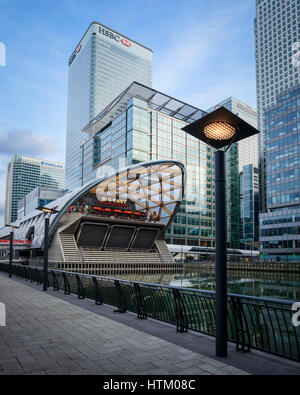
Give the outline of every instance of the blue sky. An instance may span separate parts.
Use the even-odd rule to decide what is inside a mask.
[[[64,161],[66,120],[67,78],[67,60],[91,21],[98,21],[143,44],[153,50],[153,84],[154,88],[205,110],[220,101],[230,96],[234,96],[255,107],[256,100],[254,45],[254,32],[255,0],[216,0],[212,2],[205,0],[113,0],[0,0],[0,41],[6,45],[6,67],[0,67],[0,227],[2,223],[5,187],[5,167],[12,154],[26,154],[40,158]]]

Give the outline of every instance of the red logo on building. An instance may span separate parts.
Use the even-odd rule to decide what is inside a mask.
[[[76,53],[78,53],[81,49],[82,45],[80,43],[76,49]]]
[[[132,46],[131,45],[131,44],[128,40],[124,39],[121,40],[121,41],[123,45],[127,46],[128,47]]]

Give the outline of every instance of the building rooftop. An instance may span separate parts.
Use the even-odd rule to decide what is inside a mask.
[[[141,84],[137,82],[134,82],[126,89],[104,109],[83,129],[83,131],[91,134],[95,134],[112,121],[126,109],[129,101],[133,97],[147,102],[150,108],[179,119],[188,123],[194,122],[204,116],[206,112],[198,108],[176,99],[168,95],[162,93],[154,89]]]

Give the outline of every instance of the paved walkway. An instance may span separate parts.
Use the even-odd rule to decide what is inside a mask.
[[[7,327],[0,327],[0,375],[21,374],[66,374],[121,375],[134,374],[138,375],[181,374],[199,375],[218,374],[249,374],[242,370],[162,339],[103,316],[34,288],[21,281],[10,279],[7,276],[0,274],[0,302],[6,303],[7,317]],[[91,302],[84,300],[86,304]]]

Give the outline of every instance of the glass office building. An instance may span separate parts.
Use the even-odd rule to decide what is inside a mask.
[[[255,109],[251,106],[233,97],[229,97],[216,105],[212,108],[207,111],[210,112],[216,109],[221,106],[226,108],[245,121],[257,129],[257,113]],[[251,164],[256,167],[258,167],[258,135],[254,135],[242,140],[237,143],[238,147],[238,152],[239,172],[242,172],[244,166]]]
[[[254,165],[250,164],[243,167],[243,170],[240,174],[240,234],[242,246],[247,247],[253,242],[258,241],[259,237],[259,195],[258,182],[259,184],[258,175],[258,168],[253,166]]]
[[[6,189],[5,210],[5,224],[9,224],[17,220],[18,214],[18,202],[22,199],[37,186],[42,186],[56,188],[65,188],[65,169],[64,164],[58,162],[42,160],[20,155],[14,155],[7,167]]]
[[[258,128],[261,132],[259,141],[260,143],[260,200],[261,210],[265,211],[266,205],[265,154],[265,145],[266,145],[264,129],[265,124],[264,117],[264,112],[266,108],[276,103],[276,98],[278,94],[294,86],[300,82],[299,77],[299,64],[297,60],[298,43],[300,42],[300,29],[299,25],[300,15],[300,4],[299,0],[256,0],[255,36],[256,76],[257,96]]]
[[[266,168],[266,196],[267,212],[260,214],[260,241],[262,252],[264,259],[275,259],[283,261],[300,261],[300,84],[295,86],[278,95],[276,103],[267,109],[265,113]]]
[[[167,230],[166,242],[174,244],[214,247],[214,157],[212,148],[181,130],[186,125],[202,117],[206,113],[201,110],[138,83],[133,83],[115,100],[84,128],[85,133],[89,133],[91,137],[81,148],[82,165],[81,170],[81,181],[82,185],[110,171],[110,165],[115,171],[118,167],[123,168],[129,165],[150,160],[171,159],[177,160],[183,163],[186,169],[186,176],[187,180],[183,201],[172,223]],[[228,179],[229,192],[237,195],[237,207],[230,205],[229,220],[228,246],[235,248],[240,239],[234,236],[233,230],[239,233],[238,202],[238,167],[237,152],[233,152],[230,157],[228,167],[232,173]],[[170,186],[170,195],[173,187]]]
[[[65,189],[54,188],[42,186],[38,186],[35,188],[23,198],[19,201],[18,206],[18,220],[19,220],[33,211],[38,207],[43,207],[55,200],[61,197],[66,193]]]
[[[84,126],[89,122],[130,84],[135,81],[152,86],[152,51],[144,46],[97,22],[93,21],[69,58],[68,89],[67,129],[66,146],[66,187],[71,190],[80,185],[80,147],[88,136],[81,132]]]
[[[244,224],[248,219],[242,217],[243,213],[240,211],[237,215],[234,211],[238,212],[242,206],[251,207],[253,202],[251,194],[243,192],[240,188],[240,179],[245,166],[251,165],[256,169],[258,166],[258,135],[254,135],[238,142],[232,145],[226,153],[227,158],[226,167],[226,179],[231,181],[226,183],[227,193],[227,212],[231,214],[232,218],[227,224],[228,229],[227,230],[232,236],[232,244],[238,249],[238,239],[244,240]],[[239,117],[247,122],[254,127],[257,128],[257,114],[255,109],[249,105],[233,97],[229,97],[207,111],[210,112],[221,106],[225,107]],[[258,211],[252,214],[258,219]],[[243,204],[239,200],[239,196],[243,198]],[[254,209],[259,210],[255,204]],[[238,168],[237,170],[236,163],[238,161]],[[242,248],[245,247],[242,243]],[[248,197],[250,200],[246,201]]]

